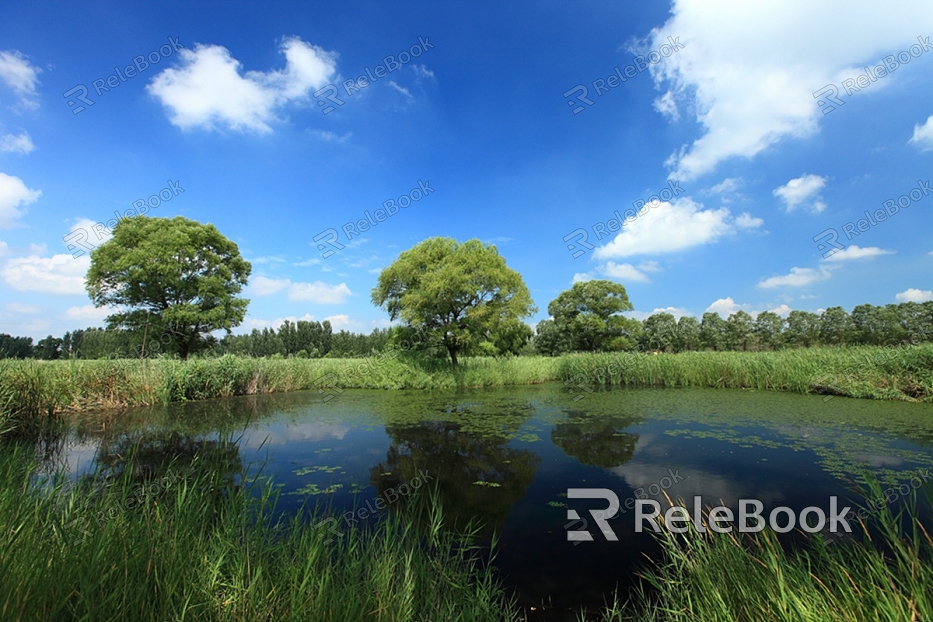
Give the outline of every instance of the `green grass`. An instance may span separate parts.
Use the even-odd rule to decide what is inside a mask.
[[[933,343],[905,348],[862,347],[801,349],[772,352],[692,352],[656,355],[636,353],[577,354],[554,357],[465,358],[457,371],[446,361],[407,354],[386,354],[363,359],[266,359],[232,356],[192,359],[31,361],[0,360],[0,431],[31,435],[64,412],[162,404],[180,401],[308,390],[359,388],[374,389],[439,389],[520,385],[562,380],[576,391],[590,390],[599,385],[630,387],[691,387],[748,388],[839,395],[862,398],[933,401]]]
[[[663,529],[659,537],[665,552],[665,560],[644,575],[657,592],[623,605],[618,600],[601,616],[601,622],[619,622],[636,619],[648,622],[857,622],[920,621],[933,619],[933,540],[916,517],[916,495],[914,491],[905,511],[895,514],[887,504],[871,519],[878,533],[873,540],[866,532],[861,543],[827,545],[819,535],[812,537],[806,549],[790,550],[781,547],[770,528],[758,534],[732,534],[698,533],[694,527],[680,537]],[[869,483],[869,498],[883,497],[879,484]],[[864,525],[853,525],[853,531],[864,530]],[[927,503],[931,500],[930,489],[926,491]]]
[[[813,393],[864,398],[933,402],[933,343],[903,348],[872,347],[795,349],[772,352],[691,352],[658,355],[634,353],[576,354],[559,357],[559,377],[580,390],[598,385],[630,387],[699,387],[777,390],[799,393]]]
[[[411,504],[388,510],[385,519],[340,526],[340,538],[320,526],[328,511],[315,507],[309,517],[274,517],[275,485],[262,479],[240,489],[196,461],[184,468],[169,464],[160,475],[135,472],[131,456],[120,471],[74,487],[60,476],[42,479],[25,451],[13,445],[0,458],[0,619],[78,621],[306,621],[517,621],[525,619],[472,544],[476,530],[455,534],[446,529],[436,491],[413,497]],[[933,619],[933,541],[917,520],[915,496],[901,515],[884,506],[872,515],[876,536],[829,546],[817,537],[805,548],[783,549],[769,529],[759,534],[688,533],[678,536],[665,531],[657,535],[666,555],[642,573],[652,587],[594,613],[601,622],[636,620],[651,622],[878,622]],[[883,498],[880,485],[870,483],[867,498]]]
[[[518,619],[488,566],[480,563],[469,533],[456,535],[446,530],[435,492],[407,506],[387,510],[387,520],[340,527],[342,538],[315,527],[325,517],[324,510],[314,510],[312,517],[275,519],[273,485],[257,484],[260,494],[252,497],[244,487],[236,491],[207,468],[166,479],[149,476],[150,494],[139,495],[141,479],[130,467],[114,480],[89,487],[71,487],[61,478],[36,487],[34,469],[22,450],[12,449],[0,456],[0,620],[112,621],[123,620],[154,621],[374,621],[421,622],[425,620],[497,621]],[[134,496],[143,502],[127,503]]]

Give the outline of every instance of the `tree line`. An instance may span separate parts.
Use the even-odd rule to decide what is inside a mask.
[[[499,337],[498,346],[489,343],[469,354],[504,355],[539,354],[553,356],[573,352],[646,351],[673,352],[709,350],[718,351],[755,351],[824,346],[892,345],[933,341],[933,302],[856,306],[850,314],[841,307],[831,307],[819,314],[792,310],[786,319],[768,310],[753,317],[745,311],[737,311],[724,320],[718,313],[706,312],[700,320],[692,316],[676,317],[669,313],[655,313],[641,322],[619,314],[619,307],[626,307],[620,295],[625,287],[609,281],[591,281],[561,294],[548,308],[553,318],[540,322],[534,335],[529,328]],[[329,321],[284,321],[278,329],[254,329],[248,334],[209,337],[202,355],[217,356],[228,354],[257,357],[354,358],[382,352],[398,339],[399,328],[374,329],[369,335],[342,330],[335,333]],[[133,358],[163,354],[178,355],[168,346],[161,345],[158,334],[148,334],[145,352],[140,330],[89,328],[65,333],[61,339],[50,335],[34,344],[32,338],[0,334],[0,358],[68,359]]]
[[[607,280],[579,281],[548,304],[549,319],[541,321],[534,332],[524,321],[538,311],[520,274],[508,266],[496,246],[475,239],[462,242],[443,237],[429,238],[402,252],[379,276],[370,299],[398,325],[366,335],[342,330],[335,333],[329,322],[287,321],[275,330],[269,327],[240,336],[231,332],[244,321],[249,300],[239,296],[253,270],[233,243],[213,226],[179,217],[169,219],[140,216],[117,224],[112,238],[93,250],[85,288],[95,306],[121,309],[106,318],[107,328],[75,330],[60,338],[49,336],[33,344],[31,338],[0,335],[0,357],[40,359],[175,356],[235,354],[258,357],[356,357],[382,352],[417,332],[421,351],[448,358],[456,369],[459,356],[558,355],[569,352],[731,350],[749,351],[827,345],[888,345],[929,341],[933,332],[933,302],[856,306],[850,314],[836,306],[818,314],[793,310],[786,319],[768,310],[755,316],[739,310],[725,319],[709,311],[700,318],[659,313],[640,321],[624,315],[634,309],[623,285]]]
[[[229,334],[219,339],[211,335],[207,336],[199,353],[204,356],[220,356],[227,354],[256,357],[341,358],[361,357],[384,351],[393,329],[375,329],[368,335],[342,330],[334,332],[329,321],[286,321],[276,330],[268,327],[240,335]],[[161,355],[180,356],[170,334],[163,332],[113,328],[88,328],[67,332],[60,339],[50,335],[34,344],[32,337],[16,337],[0,333],[0,358],[31,358],[47,360],[68,359],[131,358],[153,357]]]

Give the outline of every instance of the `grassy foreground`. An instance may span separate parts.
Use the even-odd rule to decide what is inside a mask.
[[[638,599],[639,620],[646,622],[825,622],[856,622],[921,621],[933,619],[933,540],[917,518],[917,496],[913,492],[905,509],[895,514],[887,504],[870,519],[877,533],[874,540],[865,532],[861,543],[828,546],[821,536],[812,537],[806,550],[789,551],[783,548],[770,528],[756,534],[698,532],[692,527],[682,538],[663,529],[660,537],[667,558],[644,576],[658,593]],[[631,610],[617,601],[601,616],[601,622],[632,621]],[[879,484],[871,482],[865,492],[869,498],[883,498]],[[864,530],[865,525],[852,524],[853,531]],[[925,498],[928,504],[933,498],[927,487]]]
[[[198,476],[187,472],[141,478],[129,465],[117,479],[73,488],[61,478],[37,482],[36,473],[24,451],[14,448],[0,456],[0,620],[114,621],[131,619],[158,622],[288,620],[391,622],[458,621],[508,622],[526,619],[472,547],[470,533],[455,535],[446,530],[436,495],[414,496],[412,504],[387,512],[385,521],[340,527],[344,535],[336,538],[320,524],[324,513],[315,509],[313,518],[274,518],[272,482],[257,483],[259,495],[253,496],[202,469]],[[602,622],[641,620],[652,622],[787,622],[933,620],[933,540],[918,522],[901,521],[886,505],[872,519],[880,532],[873,541],[827,545],[818,537],[806,551],[785,551],[768,530],[760,534],[706,534],[660,535],[666,557],[643,575],[655,589],[595,613]]]
[[[467,358],[456,371],[446,361],[390,352],[363,359],[270,359],[229,356],[184,361],[169,359],[136,360],[62,361],[0,360],[0,435],[11,429],[28,435],[60,412],[159,404],[180,401],[293,391],[356,388],[385,389],[422,389],[519,385],[561,380],[575,391],[592,391],[596,386],[749,388],[838,395],[863,398],[933,401],[933,344],[905,347],[815,348],[768,352],[694,352],[655,355],[630,352],[567,355],[559,357]]]
[[[204,621],[366,621],[421,622],[425,620],[506,621],[519,619],[488,567],[481,565],[469,534],[453,535],[443,528],[442,512],[429,493],[379,524],[374,520],[342,528],[341,538],[320,527],[321,511],[311,518],[273,518],[272,485],[261,485],[258,498],[205,474],[142,480],[128,476],[107,485],[73,490],[60,481],[41,490],[32,483],[33,472],[20,450],[0,456],[0,620],[116,621],[129,620],[161,622]]]

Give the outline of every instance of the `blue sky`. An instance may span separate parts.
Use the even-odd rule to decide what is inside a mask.
[[[477,238],[496,245],[510,266],[522,274],[539,309],[531,324],[547,317],[547,304],[577,279],[609,278],[625,284],[639,318],[661,309],[683,314],[808,310],[933,299],[933,196],[924,187],[933,177],[933,44],[933,7],[927,0],[886,3],[796,0],[749,3],[718,1],[542,3],[520,7],[491,3],[266,2],[56,3],[7,0],[0,5],[0,332],[38,337],[102,323],[109,310],[92,308],[83,286],[89,258],[72,254],[107,239],[103,225],[141,200],[159,204],[148,214],[214,223],[253,264],[248,318],[236,332],[277,324],[284,318],[330,318],[335,327],[365,332],[388,325],[388,316],[369,302],[379,269],[426,236]],[[434,190],[391,215],[375,211],[403,196],[415,197]],[[368,218],[381,220],[348,240],[344,225]],[[881,222],[874,212],[900,197],[906,205]],[[313,239],[329,228],[337,231],[338,248]],[[660,199],[627,217],[625,211],[654,195]],[[833,229],[837,246],[814,238]],[[575,243],[582,228],[592,249]],[[609,223],[617,210],[628,223]]]

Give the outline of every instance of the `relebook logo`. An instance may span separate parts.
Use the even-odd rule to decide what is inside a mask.
[[[819,507],[811,506],[802,509],[798,514],[790,507],[780,506],[771,510],[766,520],[764,514],[764,503],[756,499],[738,499],[738,532],[743,533],[761,532],[767,526],[777,533],[786,533],[797,527],[808,533],[817,533],[825,530],[828,520],[829,532],[838,533],[840,526],[844,532],[851,533],[851,528],[846,517],[852,507],[846,506],[839,510],[838,497],[830,496],[828,513]],[[662,527],[673,533],[687,533],[691,523],[697,532],[704,533],[710,530],[717,533],[730,533],[734,530],[735,515],[732,509],[724,506],[713,507],[705,515],[702,496],[693,496],[692,513],[687,507],[675,505],[664,511],[662,525],[656,520],[662,517],[660,503],[651,499],[635,499],[635,533],[643,533],[646,525],[655,532],[660,532]],[[608,507],[589,510],[599,530],[608,541],[618,541],[618,537],[607,521],[615,517],[620,507],[618,496],[610,489],[582,488],[569,488],[567,492],[567,499],[603,499],[609,502]],[[571,530],[566,534],[569,542],[593,541],[593,535],[587,530]],[[566,517],[570,520],[583,520],[575,510],[569,509]]]

